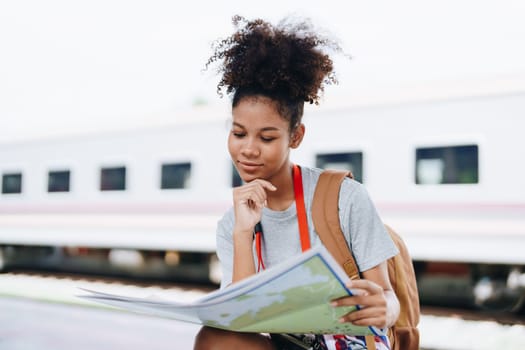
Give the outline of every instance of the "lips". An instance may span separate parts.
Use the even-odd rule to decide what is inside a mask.
[[[256,171],[261,167],[262,167],[262,164],[258,163],[250,162],[238,161],[238,166],[240,171],[241,170],[248,173],[252,173]]]

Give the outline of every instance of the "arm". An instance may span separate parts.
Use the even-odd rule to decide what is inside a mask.
[[[249,183],[234,189],[233,195],[235,218],[235,224],[233,230],[233,260],[232,283],[234,283],[252,275],[256,273],[252,248],[253,244],[253,231],[254,227],[261,219],[262,211],[267,199],[266,190],[274,191],[277,189],[269,182],[261,179],[257,179]]]
[[[253,230],[243,231],[234,229],[233,238],[234,238],[233,247],[233,262],[232,283],[239,281],[256,273],[252,248],[253,242]]]
[[[341,322],[350,322],[356,325],[365,326],[375,326],[380,328],[391,327],[396,321],[399,315],[400,309],[399,303],[388,278],[387,265],[386,261],[379,265],[362,273],[363,279],[351,281],[347,287],[357,292],[355,296],[345,297],[336,300],[331,304],[334,306],[341,306],[360,305],[361,309],[345,315],[341,318]]]

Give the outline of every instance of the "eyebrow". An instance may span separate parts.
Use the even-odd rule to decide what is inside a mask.
[[[270,127],[265,127],[260,130],[262,131],[279,131],[279,128],[275,127],[274,127],[268,126]],[[245,127],[241,124],[237,122],[232,122],[232,125],[235,126],[245,129]]]

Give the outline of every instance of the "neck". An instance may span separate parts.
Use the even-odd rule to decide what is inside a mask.
[[[288,209],[295,199],[293,183],[292,164],[287,165],[288,172],[287,170],[279,179],[275,179],[271,182],[277,187],[277,191],[273,192],[267,192],[267,208],[277,211],[282,211]]]

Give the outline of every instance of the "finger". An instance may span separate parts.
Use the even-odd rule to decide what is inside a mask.
[[[236,199],[239,203],[243,204],[247,204],[249,208],[262,207],[266,200],[266,193],[264,189],[260,186],[252,186],[254,185],[236,189],[234,195],[234,199]]]
[[[259,186],[255,186],[257,187],[252,188],[250,192],[249,193],[249,198],[255,203],[258,208],[262,208],[266,203],[267,198],[266,191],[261,187]]]
[[[378,308],[370,307],[371,308],[366,308],[355,311],[342,316],[339,320],[340,323],[349,322],[356,325],[371,325],[382,328],[386,326],[386,310],[382,308]]]
[[[251,180],[250,184],[257,184],[259,185],[266,190],[273,191],[277,190],[277,189],[273,184],[266,180],[262,179],[256,179],[252,181]]]
[[[366,293],[368,294],[364,294],[339,298],[332,301],[332,305],[336,307],[341,306],[353,306],[358,305],[362,307],[368,307],[372,306],[376,307],[386,307],[386,300],[383,294],[370,294]]]
[[[371,317],[367,318],[363,318],[355,320],[347,320],[344,318],[342,318],[338,321],[341,323],[352,323],[353,325],[360,326],[372,326],[380,328],[387,328],[385,318],[379,317]]]
[[[251,193],[247,195],[246,194],[245,198],[240,199],[240,204],[245,204],[248,208],[253,209],[258,209],[262,208],[265,204],[267,200],[263,197],[259,196],[255,193]]]
[[[247,199],[242,199],[240,200],[240,204],[245,205],[250,209],[255,209],[259,207],[261,207],[256,203],[258,202],[250,198],[245,198]]]
[[[369,295],[369,293],[366,289],[362,289],[354,287],[349,290],[351,294],[349,295],[356,296],[365,296]]]
[[[334,299],[331,303],[331,305],[335,307],[348,306],[355,306],[359,305],[362,306],[366,306],[371,304],[368,296],[364,295],[359,295],[361,296],[349,296],[336,299]]]
[[[352,280],[348,282],[347,281],[346,287],[352,291],[353,290],[363,290],[367,292],[369,293],[367,294],[376,294],[383,293],[384,291],[382,287],[375,283],[369,280],[361,279],[359,280]]]
[[[352,306],[359,305],[360,298],[359,300],[357,296],[345,296],[347,297],[343,297],[335,299],[330,302],[331,305],[336,307],[339,306]]]
[[[241,187],[237,188],[237,192],[241,194],[247,194],[256,193],[260,196],[266,197],[266,187],[270,183],[263,183],[257,180],[255,180]]]

